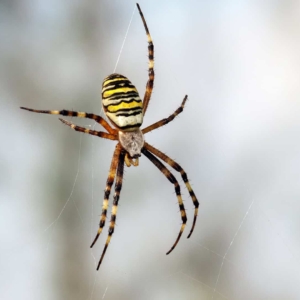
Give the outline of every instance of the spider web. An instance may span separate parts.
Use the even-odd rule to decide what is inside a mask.
[[[109,33],[101,43],[101,55],[93,36],[100,36],[99,31],[86,35],[86,50],[72,40],[65,44],[66,32],[62,32],[59,48],[51,49],[58,37],[51,39],[52,28],[49,24],[72,18],[69,5],[57,3],[50,7],[34,7],[30,14],[42,17],[22,27],[35,37],[34,41],[23,40],[16,27],[6,25],[13,20],[14,8],[1,8],[0,13],[4,25],[0,31],[21,40],[17,46],[8,40],[1,45],[0,58],[8,70],[0,82],[1,93],[7,104],[3,108],[3,121],[11,126],[7,130],[11,138],[20,133],[17,139],[2,137],[10,147],[2,149],[2,227],[2,294],[5,299],[18,299],[21,295],[33,299],[262,299],[299,299],[299,183],[299,88],[297,80],[299,72],[299,10],[296,4],[278,1],[276,7],[269,4],[226,4],[216,7],[192,2],[185,4],[173,3],[154,5],[140,3],[156,45],[156,82],[145,125],[167,116],[180,104],[181,98],[188,90],[189,98],[185,110],[172,124],[146,137],[147,141],[168,154],[185,168],[200,203],[199,217],[195,231],[188,241],[185,234],[174,251],[168,257],[164,254],[174,240],[181,224],[173,188],[144,157],[138,168],[127,168],[119,206],[117,227],[99,272],[94,271],[107,235],[106,229],[92,251],[88,247],[97,229],[107,173],[114,145],[101,139],[76,133],[56,123],[53,116],[21,115],[14,123],[6,117],[16,113],[13,99],[22,99],[28,106],[46,108],[73,107],[82,111],[98,111],[81,100],[93,98],[89,92],[99,79],[92,71],[84,69],[80,62],[89,59],[82,54],[88,49],[93,65],[103,68],[103,78],[115,66],[121,74],[128,75],[141,92],[147,79],[145,34],[138,15],[131,12],[127,4],[104,4],[105,12],[77,3],[75,32],[86,32],[81,24],[92,24],[89,28],[99,28],[95,14],[106,20],[105,33]],[[190,226],[193,212],[191,200],[181,180],[182,190]],[[76,124],[97,129],[95,123],[74,119]],[[14,59],[23,67],[15,74],[9,63]],[[11,92],[9,83],[10,75],[19,84]],[[61,80],[67,86],[62,90],[54,89]],[[63,60],[56,60],[52,53],[59,53]],[[74,95],[83,89],[87,90],[76,99]],[[109,16],[116,13],[113,26]],[[48,37],[46,45],[40,31]],[[19,57],[16,49],[24,49]],[[57,74],[55,79],[48,74]],[[121,51],[117,52],[121,40]],[[52,66],[59,66],[57,72]]]

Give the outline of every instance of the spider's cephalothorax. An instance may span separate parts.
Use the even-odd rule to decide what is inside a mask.
[[[90,113],[80,112],[65,110],[39,110],[22,107],[21,108],[32,112],[77,117],[92,119],[99,123],[107,132],[93,130],[78,126],[63,119],[59,119],[65,124],[69,126],[76,131],[82,132],[118,142],[114,151],[103,199],[102,211],[98,230],[96,236],[91,245],[92,248],[101,233],[105,224],[107,213],[109,197],[115,179],[115,190],[111,216],[107,240],[97,267],[98,270],[102,262],[113,233],[115,227],[117,211],[120,193],[122,186],[124,163],[129,167],[130,165],[138,166],[138,157],[143,153],[162,173],[174,186],[178,202],[182,222],[180,230],[176,240],[172,247],[167,253],[168,254],[175,248],[181,236],[186,225],[187,219],[179,184],[175,177],[166,167],[161,161],[163,161],[180,174],[191,197],[195,207],[193,223],[188,238],[190,237],[195,227],[198,211],[199,203],[192,189],[185,172],[182,167],[162,152],[144,141],[144,134],[145,134],[171,122],[175,117],[183,111],[187,96],[185,96],[180,107],[171,115],[141,130],[140,130],[151,96],[153,88],[154,78],[154,46],[144,17],[138,3],[137,6],[145,29],[148,41],[149,75],[145,93],[142,102],[134,85],[124,76],[117,74],[113,74],[104,79],[102,90],[102,102],[105,113],[115,128],[114,128],[104,119],[101,116]]]

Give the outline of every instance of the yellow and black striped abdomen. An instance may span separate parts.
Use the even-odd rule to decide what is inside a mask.
[[[135,87],[125,76],[118,74],[112,74],[104,79],[102,89],[102,102],[105,113],[115,126],[124,131],[133,131],[137,129],[142,125],[143,117],[142,110],[143,104]]]

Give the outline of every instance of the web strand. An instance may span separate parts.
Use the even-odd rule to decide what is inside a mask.
[[[119,54],[116,62],[115,67],[113,71],[113,73],[115,73],[120,59],[121,55],[123,51],[124,46],[127,38],[130,27],[133,19],[136,7],[135,5],[134,8],[134,9],[132,13],[131,18],[129,22],[129,24],[126,31],[125,36],[122,43],[121,48],[119,52]],[[102,115],[107,121],[107,119],[105,114],[102,114],[103,110],[103,108],[101,105],[100,115]]]
[[[209,289],[213,290],[213,288],[205,283],[201,281],[200,280],[190,276],[181,271],[180,273],[184,275],[185,277],[189,278],[189,279],[201,284],[204,286],[208,287]],[[229,299],[229,298],[217,291],[213,291],[215,292],[221,296],[225,299]]]
[[[78,157],[77,168],[77,172],[74,181],[72,189],[69,196],[60,212],[56,218],[44,231],[44,232],[48,230],[49,228],[53,226],[49,239],[47,245],[46,252],[47,252],[56,226],[57,222],[61,216],[70,200],[72,197],[77,181],[79,173],[80,167],[81,157],[82,139],[82,134],[80,137],[80,143]],[[75,205],[76,209],[81,221],[83,222],[78,210],[77,206],[76,206],[75,202],[73,202]]]
[[[234,242],[234,241],[238,234],[249,212],[254,202],[254,200],[253,200],[245,214],[237,230],[234,235],[232,240],[229,245],[226,252],[223,257],[222,260],[219,272],[217,278],[214,288],[212,296],[211,300],[212,299],[214,299],[214,296],[216,292],[216,290],[219,280],[222,270],[224,263],[224,262],[229,251]]]
[[[115,73],[116,69],[120,59],[121,54],[123,50],[127,37],[129,31],[133,18],[135,12],[136,6],[134,6],[134,9],[129,23],[124,39],[119,53],[115,67],[113,73]]]
[[[103,295],[102,300],[104,299],[108,289],[108,286],[107,286]]]

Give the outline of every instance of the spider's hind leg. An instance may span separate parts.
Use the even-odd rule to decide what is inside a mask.
[[[153,88],[154,82],[155,73],[154,72],[154,47],[151,35],[150,34],[146,21],[140,7],[138,3],[137,2],[137,7],[143,23],[146,32],[148,43],[148,57],[149,61],[148,66],[148,81],[146,87],[146,89],[143,100],[143,115],[145,115],[151,96]]]
[[[176,111],[167,118],[165,118],[147,127],[142,130],[142,133],[145,134],[156,129],[161,127],[165,125],[174,120],[174,118],[182,112],[184,108],[184,106],[188,97],[187,94],[184,98],[180,107],[176,109]]]
[[[72,111],[68,110],[38,110],[24,107],[20,107],[21,109],[26,110],[32,112],[39,113],[56,115],[60,115],[72,117],[76,117],[92,119],[99,123],[101,125],[111,134],[116,134],[116,130],[112,128],[111,127],[102,117],[91,113],[81,112]]]
[[[182,223],[178,236],[175,242],[169,251],[166,253],[167,255],[173,251],[179,241],[182,234],[186,225],[187,219],[185,210],[181,195],[179,183],[170,171],[152,154],[144,147],[143,149],[142,147],[142,153],[160,170],[174,186],[177,197],[181,215]]]
[[[108,133],[94,130],[89,129],[76,125],[71,122],[68,121],[64,119],[59,118],[60,121],[66,125],[72,128],[73,130],[85,133],[92,135],[94,135],[103,138],[113,140],[117,140],[117,136],[113,134]]]

